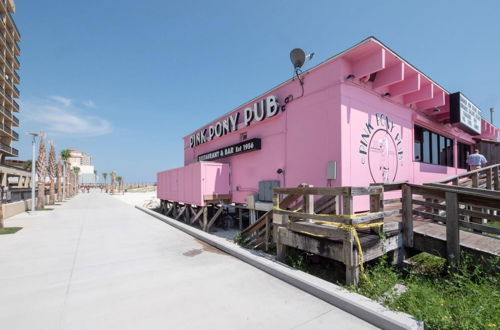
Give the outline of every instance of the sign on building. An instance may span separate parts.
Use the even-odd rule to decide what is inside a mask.
[[[476,106],[467,98],[460,92],[455,92],[457,93],[450,94],[450,122],[454,124],[463,130],[468,132],[474,135],[481,135],[481,110]]]

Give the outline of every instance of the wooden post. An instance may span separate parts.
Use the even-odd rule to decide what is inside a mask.
[[[446,192],[446,234],[447,254],[447,258],[448,262],[452,265],[457,265],[460,260],[460,248],[459,235],[458,202],[457,193],[450,192]]]
[[[486,170],[486,189],[491,190],[493,185],[492,183],[493,179],[493,172],[491,168],[490,168]]]
[[[478,188],[479,182],[479,174],[480,173],[476,172],[471,175],[472,185],[473,188]]]
[[[499,191],[500,189],[499,166],[498,164],[497,166],[493,168],[493,188],[494,190]]]
[[[177,217],[178,211],[178,204],[177,202],[173,202],[172,209],[173,209],[172,211],[172,215],[175,219]]]
[[[208,206],[203,206],[203,219],[202,230],[205,231],[206,231],[207,226],[208,222]]]
[[[243,213],[242,208],[240,208],[238,209],[239,219],[239,231],[242,231],[243,229],[243,222],[242,224],[243,218]]]
[[[270,234],[270,216],[269,214],[265,216],[265,251],[267,252],[269,248]]]
[[[342,214],[347,215],[353,214],[353,195],[352,197],[350,188],[347,188],[345,192],[343,194],[343,207]]]
[[[402,202],[403,234],[403,238],[404,246],[412,248],[413,246],[413,219],[412,190],[410,185],[404,184],[402,187]]]
[[[370,195],[370,212],[378,212],[383,210],[383,191],[382,193],[373,195]]]
[[[256,221],[257,220],[256,211],[255,209],[249,209],[249,218],[250,224],[254,224]]]
[[[187,208],[184,214],[184,215],[183,219],[185,223],[189,223],[189,221],[191,217],[192,209],[190,204],[187,204],[186,206]]]
[[[275,239],[276,243],[276,247],[277,251],[276,259],[281,262],[285,262],[287,249],[286,245],[280,243],[280,232],[282,231],[286,231],[287,229],[283,227],[277,227],[276,233],[276,237]]]
[[[359,281],[359,267],[358,262],[356,259],[357,254],[353,249],[353,244],[354,238],[352,232],[349,233],[343,242],[343,257],[346,270],[345,277],[346,284],[351,285],[357,285]]]
[[[478,188],[479,186],[479,174],[480,173],[476,172],[472,174],[472,187],[474,188]],[[476,223],[481,224],[483,223],[483,219],[482,218],[474,217],[470,217],[470,221]],[[476,211],[480,212],[484,211],[480,208],[474,207],[471,207],[472,211]],[[480,232],[479,230],[473,229],[473,232]]]
[[[335,198],[335,209],[333,213],[334,214],[338,215],[341,214],[341,197],[340,195],[336,195]]]
[[[304,212],[308,214],[314,214],[314,195],[305,195],[303,196],[304,204]],[[314,187],[311,185],[305,185],[308,187]],[[312,220],[308,219],[306,220],[312,222],[310,221]]]

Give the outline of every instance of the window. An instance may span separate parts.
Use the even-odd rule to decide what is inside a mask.
[[[438,148],[439,150],[438,141],[438,135],[435,133],[431,133],[431,163],[434,164],[438,165],[439,164],[438,159]]]
[[[454,164],[453,141],[452,139],[446,138],[446,148],[447,162],[451,168],[452,166],[453,168]]]
[[[422,161],[425,163],[431,163],[431,149],[430,136],[430,132],[426,130],[423,130],[423,141],[422,148],[423,152],[423,157]]]
[[[447,164],[446,145],[446,138],[443,136],[439,136],[439,164]]]
[[[467,158],[470,153],[471,147],[470,145],[464,143],[458,142],[457,145],[457,149],[458,157],[457,162],[458,168],[467,169],[467,165],[466,162]]]
[[[428,130],[419,126],[414,126],[414,161],[420,162],[445,166],[453,167],[454,165],[453,140],[444,136]]]
[[[414,133],[414,157],[415,161],[422,161],[422,149],[421,151],[422,145],[423,133],[421,127],[415,126]]]

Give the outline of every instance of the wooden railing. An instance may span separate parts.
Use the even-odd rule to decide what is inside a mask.
[[[460,262],[460,227],[480,233],[500,235],[500,228],[489,226],[482,224],[482,218],[491,221],[500,221],[500,192],[481,189],[453,186],[441,183],[422,185],[407,184],[403,185],[402,201],[403,215],[403,224],[404,246],[413,247],[414,243],[413,216],[417,216],[437,222],[446,224],[446,256],[451,265]],[[481,223],[470,222],[474,219],[480,219]],[[417,198],[414,196],[422,196]]]
[[[254,223],[249,226],[241,232],[242,239],[244,244],[249,246],[255,249],[263,246],[266,251],[269,249],[269,244],[272,240],[272,221],[273,215],[272,210],[267,212],[262,216]],[[296,210],[301,210],[300,205],[297,209],[296,200],[301,196],[299,195],[291,194],[281,201],[281,204],[283,208],[295,207]],[[300,188],[306,185],[299,185]]]
[[[449,184],[457,186],[462,186],[476,188],[481,188],[491,190],[500,190],[500,164],[496,164],[475,170],[462,174],[450,177],[437,181],[434,183]]]

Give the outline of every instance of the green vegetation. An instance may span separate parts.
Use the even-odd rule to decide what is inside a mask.
[[[247,245],[246,239],[242,236],[240,232],[239,232],[234,236],[233,240],[235,243],[243,247],[246,247]]]
[[[423,320],[427,329],[500,329],[500,292],[499,259],[489,263],[487,268],[482,266],[476,261],[464,254],[462,265],[456,270],[449,269],[444,260],[427,254],[423,253],[410,259],[411,266],[407,268],[398,268],[389,264],[386,258],[382,258],[377,264],[367,267],[366,274],[368,279],[362,280],[358,288],[348,287],[352,290],[373,299],[378,299],[386,292],[392,289],[398,283],[407,286],[408,290],[400,296],[385,301],[384,305],[394,310],[406,312],[418,319]]]
[[[23,228],[21,227],[5,227],[7,228],[0,229],[0,235],[11,234],[13,234],[17,232]]]
[[[361,276],[361,281],[358,287],[347,285],[347,289],[379,301],[383,301],[384,305],[393,310],[405,312],[424,322],[427,329],[500,329],[500,257],[493,261],[480,261],[463,254],[461,265],[455,270],[449,268],[445,260],[426,253],[421,253],[408,260],[408,265],[404,267],[399,267],[389,264],[387,256],[365,264],[365,277]],[[344,267],[341,263],[289,247],[287,251],[286,263],[290,266],[336,284],[343,285],[345,275]],[[396,284],[404,285],[409,289],[399,296],[387,294],[392,291]]]

